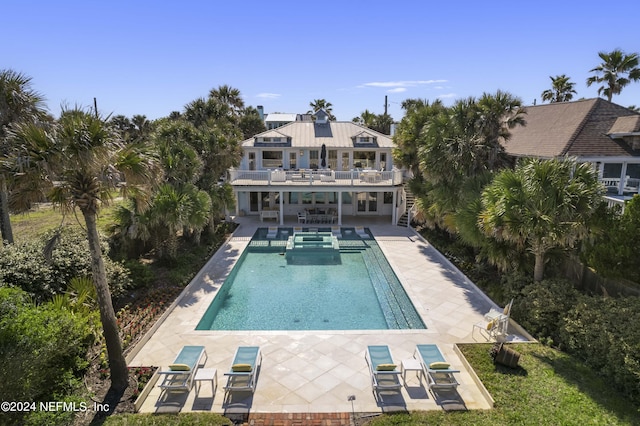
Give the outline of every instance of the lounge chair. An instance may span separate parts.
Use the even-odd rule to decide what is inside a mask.
[[[473,325],[472,332],[472,336],[476,329],[478,329],[480,334],[487,338],[489,340],[495,339],[497,341],[504,338],[506,336],[508,327],[509,320],[509,316],[501,314],[499,316],[487,321],[485,320],[478,322]]]
[[[400,389],[402,386],[399,379],[400,372],[397,365],[393,361],[391,353],[387,345],[376,345],[374,346],[368,346],[365,355],[371,377],[372,385],[374,391]]]
[[[370,236],[364,229],[364,227],[360,226],[356,226],[355,229],[356,234],[361,237],[361,238],[366,239],[370,238]]]
[[[510,299],[512,300],[505,306],[503,310],[499,310],[491,307],[490,311],[485,314],[484,317],[487,321],[490,321],[497,318],[501,316],[501,315],[510,316],[510,312],[513,304],[514,299]]]
[[[450,369],[450,363],[447,363],[437,345],[433,344],[425,344],[421,345],[417,345],[414,354],[421,363],[425,377],[427,377],[429,390],[448,389],[455,389],[459,384],[455,378],[453,373],[459,373],[459,370]]]
[[[240,391],[247,391],[254,392],[255,390],[257,375],[257,371],[261,364],[262,360],[261,352],[259,346],[238,346],[229,372],[225,373],[227,377],[227,382],[224,387],[225,391],[225,400],[229,392]]]
[[[278,227],[276,226],[272,226],[268,228],[268,231],[266,237],[268,239],[273,239],[277,237],[278,229]]]
[[[193,379],[200,364],[204,365],[207,359],[207,355],[204,346],[184,346],[172,364],[170,364],[167,371],[160,371],[159,374],[164,375],[164,379],[160,386],[163,391],[190,391],[193,384]],[[204,356],[204,362],[200,362]]]

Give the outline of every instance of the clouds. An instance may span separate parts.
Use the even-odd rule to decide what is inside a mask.
[[[281,94],[272,93],[264,92],[265,93],[260,93],[256,95],[257,98],[264,99],[277,99],[281,97]]]
[[[368,82],[356,87],[361,88],[382,88],[387,89],[386,92],[389,93],[401,93],[405,92],[410,88],[430,85],[440,83],[446,83],[448,80],[440,79],[434,79],[430,80],[409,80],[387,81],[382,81]]]

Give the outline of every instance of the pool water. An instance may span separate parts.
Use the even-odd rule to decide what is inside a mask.
[[[339,239],[339,254],[325,256],[320,252],[302,250],[293,257],[287,251],[287,239],[291,243],[292,229],[281,228],[277,238],[268,240],[263,237],[267,231],[261,227],[257,232],[226,280],[198,325],[196,330],[350,330],[426,328],[374,239],[362,239],[354,233],[345,233]]]

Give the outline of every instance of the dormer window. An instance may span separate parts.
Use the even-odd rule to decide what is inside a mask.
[[[372,141],[370,137],[360,137],[359,140],[360,143],[372,143]]]
[[[271,138],[267,137],[264,137],[263,140],[263,142],[271,142]]]
[[[273,139],[272,137],[272,142],[277,143],[281,142],[281,138],[279,137],[274,137]]]

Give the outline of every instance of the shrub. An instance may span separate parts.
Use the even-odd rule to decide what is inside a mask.
[[[606,298],[581,295],[574,307],[566,312],[560,338],[564,342],[567,351],[584,360],[586,364],[602,375],[612,379],[617,388],[626,394],[633,400],[640,403],[640,331],[636,326],[640,321],[640,298],[636,297],[618,298]]]
[[[522,289],[521,296],[516,298],[514,302],[514,311],[519,312],[518,319],[521,325],[530,333],[543,341],[549,339],[562,348],[562,342],[560,338],[560,330],[563,325],[565,315],[574,305],[580,294],[569,281],[561,279],[549,279],[527,285]]]
[[[39,302],[50,300],[53,295],[64,292],[71,279],[75,277],[91,276],[91,259],[86,238],[80,230],[65,229],[60,235],[49,257],[45,257],[45,248],[53,236],[53,232],[48,233],[38,240],[16,244],[8,245],[0,251],[0,282],[21,288],[30,294]],[[117,296],[131,284],[128,271],[122,264],[112,261],[104,255],[105,266],[112,295]],[[107,253],[108,245],[103,241],[102,245],[103,253]]]
[[[88,365],[86,355],[93,338],[87,318],[80,315],[76,315],[65,309],[57,309],[51,302],[37,306],[31,302],[26,293],[21,290],[9,288],[0,288],[0,305],[2,312],[0,319],[0,381],[0,401],[28,401],[32,402],[51,401],[71,394],[79,387],[81,374]],[[16,416],[16,424],[21,422]],[[12,315],[4,314],[12,311]],[[15,413],[19,416],[25,413]]]

